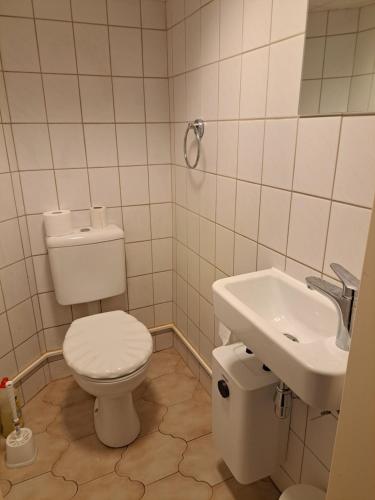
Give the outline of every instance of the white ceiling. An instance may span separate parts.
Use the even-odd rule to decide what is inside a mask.
[[[310,4],[309,6],[310,10],[315,10],[313,11],[320,10],[337,9],[348,8],[354,8],[359,7],[373,3],[375,1],[367,0],[310,0]]]

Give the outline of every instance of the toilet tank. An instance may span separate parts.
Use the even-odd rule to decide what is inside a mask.
[[[68,305],[93,301],[120,294],[125,291],[125,261],[124,234],[122,229],[115,225],[109,225],[101,229],[95,229],[88,227],[75,229],[71,234],[46,238],[51,271],[57,302],[63,305]]]

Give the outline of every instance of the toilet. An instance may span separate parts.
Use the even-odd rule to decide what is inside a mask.
[[[313,486],[302,484],[298,484],[290,487],[285,490],[279,498],[279,500],[325,500],[325,493],[321,490]]]
[[[153,349],[153,341],[148,329],[137,319],[123,311],[111,311],[92,315],[74,320],[67,332],[63,345],[63,355],[77,383],[82,389],[96,397],[94,408],[94,422],[96,433],[100,441],[109,447],[122,447],[134,441],[140,432],[140,423],[133,401],[133,392],[145,379],[149,362]],[[46,241],[57,302],[63,305],[85,303],[121,294],[126,288],[124,236],[123,230],[113,224],[100,229],[88,227],[76,229],[68,234],[60,236],[47,236]]]

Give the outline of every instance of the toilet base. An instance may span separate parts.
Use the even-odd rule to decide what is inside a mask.
[[[140,431],[140,421],[134,406],[132,393],[127,393],[120,398],[115,398],[97,397],[95,401],[94,410],[94,424],[96,433],[99,440],[108,447],[122,447],[128,445],[136,439]]]

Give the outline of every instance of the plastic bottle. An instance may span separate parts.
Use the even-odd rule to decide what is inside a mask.
[[[1,380],[0,385],[0,410],[1,428],[1,432],[4,437],[6,437],[14,430],[14,426],[11,408],[10,406],[6,389],[6,383],[10,380],[6,377]],[[22,415],[21,404],[20,406],[19,398],[15,394],[16,401],[17,411],[20,422],[20,426],[23,427],[24,423]]]

